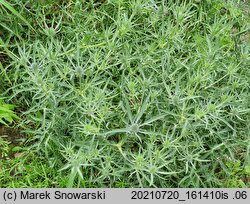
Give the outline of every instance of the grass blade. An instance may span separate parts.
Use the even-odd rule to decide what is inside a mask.
[[[9,3],[4,0],[0,0],[0,4],[1,4],[8,9],[11,13],[15,15],[21,20],[29,27],[34,31],[35,31],[35,30],[24,17],[19,14]]]

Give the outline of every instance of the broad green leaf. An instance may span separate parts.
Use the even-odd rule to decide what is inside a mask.
[[[2,124],[8,127],[8,125],[5,121],[4,122],[1,118],[0,116],[0,124]]]

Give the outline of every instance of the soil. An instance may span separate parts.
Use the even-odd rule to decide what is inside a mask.
[[[2,128],[0,125],[0,137],[3,137],[4,135],[4,139],[14,144],[16,144],[20,143],[20,142],[23,138],[23,137],[19,129],[10,128],[2,126]]]

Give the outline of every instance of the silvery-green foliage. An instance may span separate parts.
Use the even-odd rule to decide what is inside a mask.
[[[93,1],[73,1],[54,8],[51,4],[34,6],[35,13],[32,17],[38,35],[22,33],[23,37],[9,48],[12,57],[6,69],[13,78],[13,86],[8,90],[13,100],[17,100],[25,109],[25,125],[33,143],[33,148],[45,153],[51,166],[70,176],[68,186],[75,186],[79,180],[87,178],[90,182],[103,187],[113,187],[119,182],[125,181],[130,187],[210,187],[221,186],[216,175],[219,168],[228,173],[224,163],[240,158],[244,166],[249,160],[249,121],[250,117],[249,96],[249,41],[242,42],[241,35],[247,32],[249,25],[238,5],[220,0],[212,1],[186,1],[142,0],[118,1],[110,0],[98,5]],[[50,16],[43,16],[48,9],[55,9],[55,13]]]

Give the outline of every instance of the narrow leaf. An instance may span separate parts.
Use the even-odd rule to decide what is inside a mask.
[[[138,122],[144,113],[147,107],[148,102],[150,97],[150,95],[148,95],[146,99],[144,101],[141,108],[139,113],[136,119],[135,123],[139,123]]]
[[[109,131],[103,134],[106,136],[110,136],[113,135],[117,133],[125,133],[129,132],[129,129],[127,128],[120,128],[122,129],[117,129],[110,131]]]
[[[140,126],[148,125],[153,122],[163,118],[166,116],[164,115],[159,115],[154,117],[153,117],[150,119],[146,121],[141,125]]]

